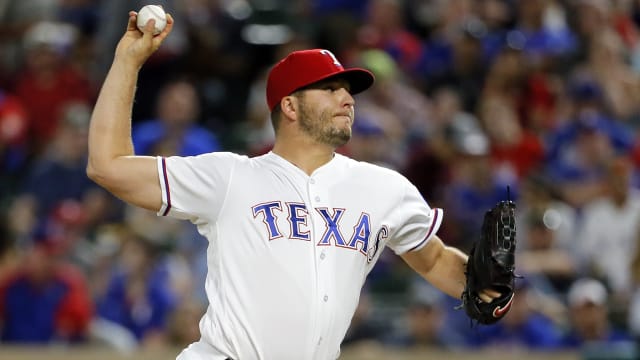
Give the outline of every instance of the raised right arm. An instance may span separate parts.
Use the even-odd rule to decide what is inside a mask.
[[[161,34],[152,36],[153,22],[148,23],[143,33],[136,28],[137,13],[130,11],[127,30],[118,44],[112,65],[105,79],[92,114],[89,132],[89,157],[86,174],[94,181],[117,197],[131,204],[153,211],[158,211],[162,205],[161,190],[158,175],[156,158],[148,156],[135,156],[131,136],[131,116],[134,96],[139,70],[148,57],[155,52],[172,29],[173,19],[168,15],[167,26]]]

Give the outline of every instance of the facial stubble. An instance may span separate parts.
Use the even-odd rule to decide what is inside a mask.
[[[344,145],[351,139],[351,127],[347,126],[339,127],[334,124],[332,120],[332,115],[325,110],[318,114],[314,114],[302,97],[299,97],[299,120],[301,130],[308,135],[314,140],[320,143],[332,146],[336,148]]]

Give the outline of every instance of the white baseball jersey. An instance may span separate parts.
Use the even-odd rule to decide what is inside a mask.
[[[254,158],[223,152],[190,157],[158,157],[158,168],[164,203],[158,214],[191,220],[208,240],[206,290],[210,304],[200,323],[201,340],[187,348],[177,358],[181,360],[219,359],[334,359],[339,356],[341,343],[357,306],[362,285],[386,245],[399,254],[423,247],[436,232],[442,220],[442,210],[430,208],[414,186],[397,172],[336,154],[332,160],[309,175],[273,152]]]

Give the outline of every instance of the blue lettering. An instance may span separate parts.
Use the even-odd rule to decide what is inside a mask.
[[[316,246],[334,246],[358,251],[366,257],[368,262],[372,262],[380,248],[380,243],[389,236],[389,228],[383,225],[375,236],[375,241],[371,243],[371,219],[370,214],[362,212],[357,222],[353,227],[353,232],[351,238],[345,238],[341,230],[341,222],[346,209],[342,208],[315,208],[324,222],[325,229]],[[284,208],[281,201],[273,201],[256,205],[251,208],[254,219],[259,219],[265,224],[268,235],[269,241],[284,237],[278,225],[278,210],[281,214],[283,210],[287,212],[287,221],[290,227],[289,239],[311,241],[311,233],[309,223],[309,211],[304,203],[286,202]]]
[[[326,229],[321,239],[317,245],[322,246],[327,246],[331,244],[331,238],[333,237],[335,241],[335,245],[341,247],[346,247],[345,243],[344,238],[340,232],[340,229],[338,224],[345,210],[346,209],[334,209],[334,213],[332,217],[326,208],[317,208],[316,210],[321,214],[324,221],[325,221]]]
[[[357,250],[358,243],[362,244],[360,252],[367,256],[368,245],[370,234],[370,229],[369,214],[363,213],[360,218],[358,222],[354,228],[354,232],[352,237],[349,243],[349,247]]]
[[[252,207],[254,219],[258,214],[262,213],[264,215],[263,222],[267,227],[269,234],[269,240],[274,240],[274,239],[282,237],[282,235],[278,228],[275,215],[272,210],[277,209],[282,212],[281,202],[277,201],[263,204]]]
[[[301,225],[307,226],[307,217],[308,213],[305,205],[300,203],[287,203],[289,210],[289,215],[288,219],[290,223],[291,227],[291,232],[290,239],[297,239],[309,241],[310,239],[309,231],[302,231],[300,228]]]

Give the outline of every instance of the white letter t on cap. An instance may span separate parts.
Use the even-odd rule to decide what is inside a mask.
[[[333,53],[328,50],[324,50],[324,49],[320,51],[322,54],[330,56],[333,60],[333,63],[337,66],[342,67],[341,63],[338,60]]]

